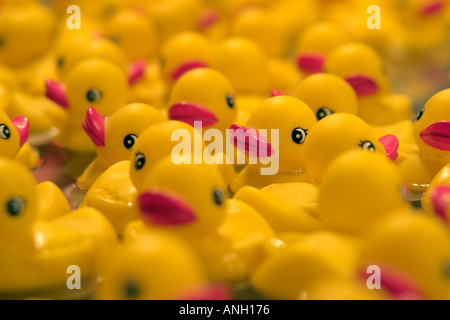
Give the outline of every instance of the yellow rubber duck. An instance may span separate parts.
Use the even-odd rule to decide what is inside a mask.
[[[170,87],[185,73],[196,68],[206,68],[211,66],[212,46],[208,38],[199,32],[189,31],[185,31],[174,35],[165,41],[162,47],[160,60],[161,66],[161,74],[163,79]]]
[[[159,300],[198,299],[205,300],[226,298],[227,292],[226,288],[216,287],[209,284],[205,271],[196,253],[188,243],[170,233],[154,232],[127,243],[123,246],[114,257],[94,298],[102,300]],[[180,264],[184,267],[179,268]]]
[[[329,232],[322,231],[314,233],[297,242],[293,243],[284,249],[268,257],[259,267],[252,276],[250,280],[251,285],[262,294],[265,299],[298,300],[308,298],[308,294],[318,283],[331,278],[345,279],[348,284],[356,281],[355,276],[359,255],[361,245],[359,241],[349,237]]]
[[[83,127],[93,142],[96,146],[97,157],[86,169],[76,182],[77,187],[82,190],[88,190],[94,181],[109,167],[115,163],[121,161],[129,160],[134,146],[141,133],[152,124],[165,121],[166,117],[162,112],[146,104],[135,103],[129,104],[119,109],[109,117],[105,117],[98,112],[94,107],[90,107],[83,122]]]
[[[0,267],[1,271],[0,291],[2,296],[18,298],[34,297],[53,298],[59,298],[73,294],[67,287],[68,267],[76,264],[81,270],[82,293],[87,294],[91,286],[96,284],[96,277],[100,275],[109,255],[118,243],[115,232],[107,220],[96,210],[87,208],[69,213],[56,220],[50,221],[39,220],[38,201],[35,186],[35,181],[31,173],[24,167],[6,158],[1,158],[0,163],[0,169],[5,182],[0,193],[0,197],[5,204],[0,216],[1,223],[0,252],[2,263]]]
[[[211,280],[216,281],[243,281],[265,257],[265,244],[274,234],[267,222],[256,211],[246,204],[236,200],[228,200],[226,194],[226,186],[219,171],[215,166],[207,165],[183,164],[175,165],[171,157],[167,157],[160,161],[147,176],[137,199],[141,214],[141,220],[129,224],[125,239],[132,239],[156,229],[173,232],[188,240],[194,247],[201,258]],[[191,184],[196,180],[195,187]]]
[[[414,145],[409,149],[405,146],[399,156],[397,163],[410,189],[424,194],[432,180],[440,170],[450,162],[449,152],[450,146],[448,137],[450,137],[450,121],[449,123],[450,115],[445,107],[446,103],[450,100],[450,89],[446,89],[435,94],[428,100],[423,109],[418,115],[417,120],[413,125],[413,134],[416,145]]]
[[[139,218],[139,211],[136,204],[137,190],[141,190],[146,177],[156,164],[164,157],[171,155],[178,160],[194,163],[196,155],[202,157],[205,146],[199,133],[192,127],[186,123],[175,121],[166,121],[152,125],[143,132],[136,141],[130,156],[131,161],[120,161],[110,167],[100,175],[85,195],[82,206],[92,207],[102,212],[111,222],[119,235],[123,235],[127,224]],[[189,139],[189,147],[179,151],[173,156],[173,151],[179,143],[176,133],[181,131],[189,133],[185,139]],[[199,143],[200,148],[195,147],[195,143]]]
[[[254,6],[250,6],[250,7],[239,10],[232,19],[230,29],[233,36],[248,38],[256,42],[264,51],[269,57],[282,59],[288,54],[290,35],[290,30],[286,24],[286,20],[280,19],[268,9]]]
[[[431,182],[425,193],[421,199],[421,208],[425,211],[429,213],[436,213],[447,221],[446,216],[446,199],[447,192],[446,188],[450,183],[450,164],[447,164],[437,173]]]
[[[297,98],[305,102],[312,110],[316,116],[318,121],[334,113],[347,113],[357,115],[358,113],[358,100],[355,92],[351,86],[346,81],[339,77],[334,75],[323,73],[318,73],[307,77],[298,84],[293,91],[292,95]]]
[[[387,218],[377,224],[369,235],[362,250],[359,265],[361,270],[365,270],[370,266],[377,266],[379,270],[381,289],[389,294],[392,298],[401,300],[408,299],[416,300],[421,299],[438,300],[449,299],[449,284],[450,244],[448,230],[438,218],[421,213],[398,215]]]
[[[46,94],[48,98],[56,102],[67,111],[68,118],[67,122],[58,138],[67,149],[77,151],[94,151],[94,145],[84,131],[81,125],[85,117],[87,109],[92,106],[105,116],[109,116],[115,111],[126,104],[128,89],[128,83],[126,73],[112,62],[101,59],[87,59],[82,61],[73,68],[64,80],[64,84],[51,80],[46,81],[47,92]]]
[[[93,35],[90,33],[82,33],[71,37],[67,36],[58,42],[55,51],[55,64],[58,71],[59,79],[64,80],[73,68],[80,62],[86,59],[94,58],[103,59],[113,62],[119,67],[125,70],[127,67],[127,59],[125,55],[118,45],[106,39]]]
[[[269,66],[269,59],[260,46],[256,42],[244,37],[230,37],[217,44],[214,48],[212,63],[212,67],[222,73],[232,84],[238,95],[261,95],[266,97],[270,97],[270,90],[273,89],[271,82],[271,78]]]
[[[1,33],[0,35],[1,42],[0,62],[14,68],[19,68],[28,67],[34,62],[43,57],[51,47],[52,43],[55,24],[55,17],[52,11],[44,5],[37,2],[35,3],[29,3],[21,5],[11,4],[4,5],[0,14],[0,26]]]
[[[238,106],[236,102],[236,94],[232,85],[223,74],[217,71],[209,68],[197,68],[186,73],[177,81],[172,90],[169,102],[169,108],[168,112],[170,120],[182,121],[194,126],[196,121],[201,123],[203,129],[216,128],[224,133],[235,120],[238,112]]]
[[[325,66],[327,72],[334,74],[343,78],[354,88],[359,100],[359,116],[368,123],[372,125],[381,125],[392,124],[399,121],[412,119],[412,104],[411,100],[407,95],[391,93],[391,88],[389,78],[386,72],[383,61],[379,54],[371,47],[363,43],[357,42],[351,42],[338,47],[330,53]]]
[[[118,45],[125,54],[129,61],[136,61],[142,59],[149,61],[157,57],[159,45],[159,37],[156,25],[153,20],[148,17],[145,12],[140,11],[136,9],[122,9],[115,13],[108,20],[103,29],[103,35]]]
[[[309,131],[316,123],[315,115],[305,103],[293,97],[285,96],[277,96],[266,100],[252,113],[245,127],[235,125],[231,128],[234,132],[231,137],[235,146],[249,157],[249,165],[243,169],[233,181],[230,187],[235,194],[242,186],[251,186],[259,188],[276,183],[309,181],[303,161],[305,155],[304,144],[308,139]]]
[[[203,1],[199,0],[168,0],[166,1],[153,1],[148,4],[149,15],[155,22],[159,31],[161,41],[164,41],[175,34],[181,32],[191,30],[197,30],[198,26],[199,18],[203,8]]]
[[[408,205],[407,200],[408,190],[398,169],[392,162],[383,155],[361,150],[350,150],[338,156],[327,168],[323,175],[319,189],[318,204],[318,218],[333,230],[355,234],[366,234],[373,226],[378,221],[386,216],[395,214],[399,212],[407,212]]]
[[[317,187],[309,183],[298,182],[296,183],[286,183],[270,185],[261,189],[249,186],[241,187],[233,197],[233,199],[239,200],[248,204],[261,214],[261,215],[270,225],[277,234],[289,232],[298,232],[307,233],[326,229],[326,226],[317,218],[315,210],[317,203],[318,192]]]
[[[296,64],[301,72],[305,75],[310,75],[316,73],[322,73],[324,70],[328,56],[334,49],[344,44],[352,41],[352,37],[349,31],[339,24],[331,22],[318,22],[307,28],[298,40],[294,52],[294,56],[296,60]]]
[[[392,135],[379,138],[375,130],[360,118],[354,115],[345,113],[337,113],[326,117],[317,123],[309,132],[304,147],[304,164],[307,172],[310,177],[315,183],[320,184],[324,173],[329,164],[339,155],[347,150],[356,149],[361,149],[370,152],[375,152],[387,156],[394,161],[398,155],[398,141],[396,137]]]

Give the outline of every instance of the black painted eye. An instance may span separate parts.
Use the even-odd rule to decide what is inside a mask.
[[[362,142],[358,145],[365,151],[375,152],[376,150],[376,149],[372,142],[370,141],[360,141]]]
[[[227,104],[230,108],[234,108],[235,104],[235,98],[232,94],[228,94],[226,97]]]
[[[3,47],[5,42],[4,39],[0,37],[0,49]]]
[[[140,290],[139,285],[134,281],[128,280],[123,283],[122,291],[125,298],[125,299],[129,299],[133,300],[138,298],[140,294]]]
[[[62,68],[64,67],[65,61],[64,57],[58,57],[57,62],[57,67],[61,69]]]
[[[10,130],[8,126],[4,124],[1,124],[0,127],[0,138],[6,140],[10,138],[11,134]]]
[[[316,114],[318,120],[321,120],[326,117],[333,114],[334,112],[330,109],[326,107],[323,107],[319,109]]]
[[[301,144],[305,142],[307,134],[307,130],[299,127],[299,128],[294,129],[292,132],[292,140],[297,144]]]
[[[7,203],[7,209],[8,213],[12,216],[18,216],[23,213],[23,212],[25,208],[25,202],[22,198],[18,197],[12,197]]]
[[[102,93],[97,89],[93,88],[95,89],[91,89],[87,92],[86,97],[89,102],[94,103],[98,102],[101,98],[102,97]]]
[[[222,206],[224,204],[225,198],[224,192],[221,189],[217,188],[213,190],[213,197],[214,201],[218,206]]]
[[[419,121],[421,117],[422,117],[424,113],[424,109],[422,109],[417,116],[416,122],[417,121]]]
[[[143,168],[145,164],[145,156],[141,153],[137,153],[135,157],[134,165],[137,170],[139,170]]]
[[[162,56],[159,60],[159,64],[161,68],[165,66],[166,62],[166,59],[163,57]]]
[[[118,44],[119,42],[119,38],[116,36],[110,36],[109,39],[111,42]]]
[[[123,143],[125,147],[125,148],[130,149],[134,146],[137,139],[137,136],[133,134],[129,134],[124,138]]]
[[[448,279],[450,279],[450,261],[446,261],[444,264],[443,269],[444,277]]]

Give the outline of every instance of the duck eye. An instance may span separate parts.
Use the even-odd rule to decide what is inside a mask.
[[[133,134],[130,134],[124,137],[123,143],[126,149],[130,149],[134,146],[137,139],[137,136]]]
[[[297,144],[301,144],[305,142],[307,134],[307,130],[299,127],[299,128],[294,129],[292,132],[292,140]]]
[[[227,94],[226,98],[227,104],[230,108],[234,108],[235,104],[235,99],[233,95],[231,94]]]
[[[321,120],[326,117],[333,114],[333,111],[330,109],[326,107],[323,107],[318,110],[316,115],[318,120]]]
[[[445,261],[443,268],[444,277],[448,279],[450,279],[450,260],[446,260],[448,261]]]
[[[102,94],[99,90],[94,88],[95,89],[91,89],[87,92],[86,97],[89,102],[94,103],[98,102],[101,98]]]
[[[213,197],[214,201],[218,206],[222,206],[225,200],[225,196],[223,191],[221,189],[217,188],[213,190]]]
[[[119,42],[119,38],[118,37],[113,35],[114,36],[110,36],[109,39],[110,41],[116,44],[120,43]]]
[[[159,64],[162,69],[166,64],[166,59],[163,57],[162,56],[159,60]]]
[[[62,68],[64,67],[65,61],[64,57],[60,56],[59,58],[58,56],[57,63],[57,67],[61,69]]]
[[[137,153],[135,157],[134,165],[137,170],[139,170],[143,168],[145,164],[145,156],[141,153]]]
[[[1,36],[0,39],[0,49],[4,47],[5,40],[4,42],[4,40]]]
[[[417,121],[419,121],[423,115],[424,113],[424,109],[422,109],[417,116],[416,122]]]
[[[25,207],[25,203],[23,199],[19,197],[12,197],[7,203],[7,209],[8,213],[12,216],[18,216],[24,211]]]
[[[1,124],[0,127],[0,138],[4,139],[5,140],[9,139],[11,134],[10,130],[8,126],[4,124]]]
[[[371,141],[360,141],[362,142],[358,145],[365,151],[375,152],[376,151],[375,147]]]
[[[140,294],[140,290],[139,285],[134,281],[128,280],[123,283],[122,290],[124,297],[127,299],[133,300],[138,298]]]

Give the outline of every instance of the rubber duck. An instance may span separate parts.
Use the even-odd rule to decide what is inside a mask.
[[[262,95],[266,97],[270,97],[270,91],[272,88],[269,64],[268,66],[269,59],[260,46],[255,42],[244,37],[230,37],[216,44],[213,52],[212,67],[222,73],[232,84],[238,95]]]
[[[82,190],[88,190],[94,181],[100,176],[102,172],[115,163],[121,161],[129,160],[134,146],[141,133],[152,124],[165,121],[166,117],[162,112],[146,104],[134,103],[122,107],[113,113],[109,118],[102,115],[92,106],[87,110],[86,117],[82,124],[86,132],[96,147],[97,157],[86,169],[76,182],[77,187]]]
[[[277,234],[289,232],[298,232],[307,233],[326,229],[326,226],[315,216],[314,211],[311,207],[315,206],[317,202],[318,191],[316,187],[310,183],[296,182],[298,183],[286,183],[270,185],[261,189],[249,186],[241,187],[233,197],[233,199],[239,200],[248,204],[256,210],[269,224]]]
[[[73,68],[80,62],[84,60],[93,58],[104,59],[115,63],[119,67],[126,70],[128,61],[125,55],[118,45],[97,35],[90,33],[84,33],[69,37],[68,36],[62,39],[57,43],[55,51],[55,64],[58,71],[59,79],[64,80]]]
[[[96,299],[103,300],[172,300],[200,298],[202,300],[210,300],[225,299],[227,295],[226,288],[209,284],[205,271],[196,253],[188,243],[170,233],[155,232],[140,237],[134,241],[125,244],[115,256],[97,291]],[[178,267],[182,264],[183,268]]]
[[[103,29],[103,35],[118,45],[125,54],[129,61],[136,61],[142,59],[150,61],[157,57],[159,45],[159,37],[156,25],[152,19],[143,11],[127,9],[122,9],[117,12],[110,18],[108,20]]]
[[[290,182],[300,182],[309,181],[303,161],[305,155],[304,144],[309,135],[309,131],[316,123],[316,117],[308,106],[302,101],[290,96],[277,96],[265,100],[251,115],[245,127],[235,125],[230,128],[235,131],[230,135],[235,146],[249,157],[249,164],[238,175],[233,181],[230,187],[235,194],[241,187],[248,185],[259,188],[275,183]],[[271,137],[266,136],[270,133]]]
[[[186,72],[196,68],[206,68],[211,66],[212,45],[206,36],[198,32],[190,31],[185,31],[174,35],[165,41],[162,47],[160,61],[162,78],[171,88],[175,82]]]
[[[339,24],[331,22],[318,22],[307,28],[298,40],[294,51],[294,55],[296,60],[296,64],[301,72],[305,75],[310,75],[316,73],[320,73],[324,72],[325,65],[329,55],[334,49],[344,44],[352,41],[352,37],[349,31]]]
[[[141,190],[146,177],[156,164],[165,157],[171,155],[178,161],[194,162],[196,155],[201,157],[205,148],[200,134],[192,127],[186,123],[175,121],[166,121],[159,123],[155,123],[143,131],[135,143],[129,161],[120,161],[114,164],[102,173],[89,189],[80,205],[94,208],[102,212],[111,222],[119,235],[123,236],[128,223],[140,218],[136,201],[138,194],[137,189]],[[174,156],[173,151],[180,142],[176,136],[177,132],[187,132],[190,140],[189,148],[181,150]],[[200,143],[199,151],[194,144]]]
[[[64,84],[51,80],[46,81],[47,92],[46,94],[49,99],[56,102],[67,111],[68,120],[58,138],[66,149],[77,151],[94,151],[94,144],[90,141],[89,137],[84,131],[81,125],[85,117],[88,108],[94,106],[103,116],[109,116],[115,111],[126,104],[128,89],[128,83],[126,73],[112,62],[101,59],[86,59],[77,64],[70,72],[65,79]]]
[[[411,99],[407,95],[391,93],[391,88],[388,76],[382,59],[378,53],[371,47],[363,43],[357,42],[351,42],[338,47],[330,53],[325,66],[325,70],[329,73],[334,74],[343,78],[354,88],[359,100],[359,110],[358,115],[369,124],[374,125],[381,125],[392,124],[399,121],[412,119],[412,104]]]
[[[446,216],[445,212],[446,204],[447,187],[450,183],[450,165],[447,164],[437,173],[431,182],[425,193],[421,199],[421,208],[428,213],[436,213],[439,211],[438,215],[440,215],[446,221]]]
[[[90,284],[96,284],[96,277],[100,275],[108,256],[118,244],[115,232],[109,223],[100,212],[90,208],[74,211],[52,221],[39,220],[37,208],[38,204],[34,178],[29,170],[13,161],[6,158],[0,158],[0,170],[5,182],[0,193],[0,197],[5,204],[0,216],[1,223],[0,254],[2,258],[0,294],[10,298],[25,298],[29,297],[58,298],[71,295],[67,290],[67,270],[70,265],[78,265],[83,271],[83,282],[87,288],[81,292],[88,295]]]
[[[1,46],[0,59],[2,63],[14,68],[29,67],[30,64],[43,57],[51,47],[52,43],[53,32],[55,25],[55,18],[53,12],[44,5],[37,2],[35,3],[28,3],[23,5],[7,4],[2,7],[2,11],[0,15],[0,28],[1,32],[0,39]]]
[[[194,126],[195,121],[201,122],[203,129],[215,128],[224,133],[235,120],[238,112],[238,106],[236,102],[236,94],[232,84],[228,81],[226,77],[216,70],[208,68],[198,68],[185,73],[175,84],[170,95],[168,112],[170,120],[182,121]]]
[[[348,282],[353,282],[354,276],[357,266],[360,248],[361,244],[353,238],[325,231],[321,231],[312,234],[297,242],[293,243],[281,251],[268,257],[258,268],[250,278],[250,284],[254,288],[266,299],[297,300],[306,298],[305,295],[320,282],[330,278],[335,278],[344,279]]]
[[[418,113],[417,120],[413,125],[413,133],[415,144],[408,150],[408,146],[404,146],[396,163],[399,165],[400,170],[408,184],[410,190],[418,192],[422,194],[426,191],[430,183],[439,171],[450,162],[448,140],[447,140],[449,124],[450,115],[445,108],[446,103],[450,100],[450,89],[446,89],[435,94],[427,101],[423,109]]]
[[[290,31],[286,24],[286,20],[280,19],[267,9],[261,7],[251,6],[242,9],[237,12],[232,19],[230,29],[233,36],[248,38],[256,42],[264,51],[269,57],[283,59],[288,53]]]
[[[207,271],[208,275],[212,281],[229,282],[238,282],[244,280],[265,257],[264,248],[265,244],[274,234],[267,222],[253,209],[248,205],[237,200],[228,200],[226,194],[226,185],[217,167],[205,164],[200,165],[190,164],[174,164],[171,157],[166,157],[156,164],[154,168],[147,176],[137,199],[141,214],[141,220],[128,224],[126,241],[155,230],[161,230],[175,233],[185,239],[193,245]],[[194,189],[192,186],[192,181],[196,181]]]
[[[388,159],[384,155],[360,150],[349,150],[335,158],[329,165],[323,175],[319,189],[318,204],[318,218],[333,230],[358,234],[367,234],[376,222],[388,215],[392,215],[398,212],[408,212],[409,204],[407,200],[408,190],[398,169],[394,163]]]
[[[355,92],[351,86],[346,81],[339,77],[334,75],[323,73],[318,73],[307,77],[298,84],[293,91],[293,96],[303,101],[311,108],[317,119],[319,121],[328,116],[335,113],[347,113],[356,115],[358,112],[358,100]]]
[[[306,139],[304,147],[304,164],[306,171],[314,183],[320,184],[324,173],[329,164],[339,155],[347,150],[356,149],[360,149],[385,155],[394,161],[398,156],[398,149],[399,145],[398,140],[395,136],[391,135],[383,137],[379,137],[374,129],[359,117],[351,114],[343,113],[337,113],[328,116],[317,123],[308,133],[308,139]]]
[[[165,41],[170,37],[177,33],[190,30],[197,30],[199,18],[203,8],[203,4],[201,0],[168,0],[166,1],[154,1],[148,5],[149,11],[149,16],[154,19],[155,22],[160,33],[160,37],[161,41]]]
[[[402,300],[407,299],[417,300],[424,299],[435,300],[448,299],[449,287],[450,244],[448,230],[439,218],[420,213],[415,214],[397,215],[386,218],[379,222],[368,236],[362,250],[358,269],[365,270],[372,265],[378,266],[380,271],[381,290],[385,291],[394,299]]]

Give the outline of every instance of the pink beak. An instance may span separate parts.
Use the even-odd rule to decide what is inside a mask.
[[[379,141],[383,146],[385,150],[387,157],[393,161],[395,161],[398,157],[398,151],[399,143],[398,138],[394,135],[387,135],[380,138]]]
[[[188,203],[183,199],[171,194],[164,193],[158,190],[149,190],[139,195],[138,199],[138,203],[143,221],[150,224],[161,226],[172,226],[189,224],[196,220],[196,216],[194,211]]]
[[[423,142],[432,147],[441,150],[446,151],[450,151],[450,121],[440,121],[432,124],[427,127],[421,131],[420,136]]]
[[[134,84],[145,76],[146,64],[147,64],[145,60],[141,59],[132,63],[129,67],[128,72],[128,81],[130,86],[134,85]]]
[[[420,11],[421,15],[425,16],[429,16],[439,12],[445,7],[445,5],[444,1],[442,1],[438,0],[430,3],[423,6]]]
[[[287,95],[285,94],[279,90],[277,89],[273,89],[271,92],[271,97],[282,96]]]
[[[214,285],[208,284],[210,285],[204,285],[199,288],[195,288],[181,294],[176,300],[208,300],[212,301],[217,300],[231,300],[231,293],[229,289],[223,285]]]
[[[433,208],[435,213],[447,223],[449,223],[449,218],[446,213],[446,211],[447,207],[450,202],[450,187],[448,186],[438,186],[434,188],[433,188],[430,194],[431,203],[433,204]]]
[[[171,76],[173,81],[174,81],[178,80],[181,76],[191,70],[198,68],[207,68],[208,66],[204,61],[198,60],[190,60],[185,62],[173,71]]]
[[[91,107],[87,110],[85,119],[82,123],[83,128],[93,142],[97,147],[105,147],[105,126],[106,118],[97,111],[94,107]]]
[[[46,97],[58,104],[62,107],[66,109],[70,106],[69,105],[67,98],[66,92],[63,84],[53,80],[48,79],[45,81],[46,89]]]
[[[424,300],[424,297],[415,281],[407,275],[401,271],[391,267],[385,266],[380,265],[381,273],[380,282],[382,290],[386,290],[389,294],[390,293],[394,300]],[[361,279],[366,280],[368,276],[365,270],[361,270],[357,273]]]
[[[360,98],[372,95],[378,93],[380,89],[377,83],[370,77],[366,75],[360,74],[353,74],[346,77],[345,80],[352,86],[356,93],[359,98]]]
[[[213,9],[205,9],[200,15],[198,21],[198,26],[200,30],[205,30],[209,27],[213,25],[220,17],[219,13],[217,10]]]
[[[214,113],[209,110],[203,106],[183,101],[175,104],[170,107],[169,112],[169,116],[170,120],[174,120],[184,122],[192,126],[194,126],[195,121],[201,121],[204,127],[210,126],[218,122],[218,120]]]
[[[310,74],[319,73],[323,71],[324,66],[326,58],[325,55],[318,53],[305,53],[307,54],[300,55],[297,59],[297,64],[299,68],[302,72],[306,74]]]
[[[236,147],[247,154],[251,156],[260,158],[265,157],[269,157],[275,152],[271,145],[267,140],[267,138],[254,129],[250,129],[236,124],[232,124],[229,128],[231,132],[231,143]]]
[[[27,141],[29,137],[29,122],[27,118],[22,116],[19,116],[12,119],[11,120],[12,123],[18,131],[20,139],[20,146],[23,146]]]

